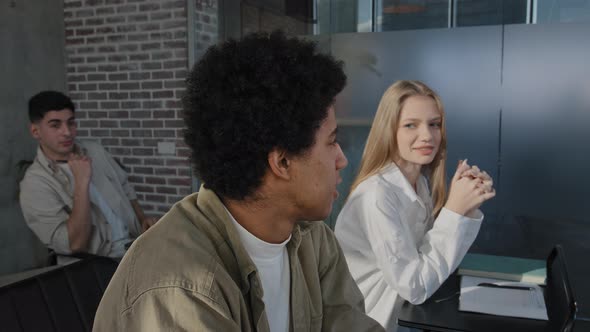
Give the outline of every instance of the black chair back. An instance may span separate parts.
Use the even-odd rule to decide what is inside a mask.
[[[106,288],[119,263],[109,258],[103,257],[93,257],[56,269],[47,272],[0,288],[0,330],[7,331],[23,332],[36,331],[91,331],[96,310]]]
[[[546,300],[548,313],[552,328],[556,331],[567,332],[573,332],[574,324],[577,312],[577,305],[570,285],[564,251],[560,245],[556,245],[550,254],[547,260]]]

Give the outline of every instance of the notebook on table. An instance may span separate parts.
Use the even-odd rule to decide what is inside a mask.
[[[460,275],[498,279],[510,281],[528,282],[540,285],[544,285],[546,281],[546,262],[543,260],[529,259],[513,257],[479,254],[468,253],[459,266],[457,273]]]

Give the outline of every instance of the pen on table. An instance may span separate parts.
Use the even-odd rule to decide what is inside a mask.
[[[480,283],[476,286],[482,287],[499,288],[507,289],[526,290],[534,290],[534,287],[528,286],[508,285],[501,285],[493,283],[489,283],[485,282],[484,283]]]

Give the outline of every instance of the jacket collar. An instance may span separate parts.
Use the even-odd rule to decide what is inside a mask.
[[[256,266],[250,257],[242,243],[238,231],[235,226],[228,211],[221,200],[216,193],[202,185],[199,190],[196,200],[197,207],[212,223],[226,243],[228,244],[237,264],[241,281],[241,290],[243,294],[249,293],[251,286],[251,280],[255,277],[257,270]],[[314,222],[300,222],[295,225],[293,230],[291,239],[287,245],[289,251],[293,250],[297,251],[304,235],[309,232],[313,226]],[[225,260],[232,258],[226,257],[221,258]]]
[[[212,190],[207,189],[202,185],[199,190],[196,201],[197,208],[210,220],[226,243],[228,244],[233,255],[239,271],[241,282],[241,290],[244,295],[250,291],[250,275],[257,271],[255,266],[241,242],[238,231],[236,229],[231,218],[221,200]],[[221,257],[225,261],[229,257]]]
[[[44,168],[50,170],[54,176],[59,170],[58,163],[48,158],[45,154],[40,145],[38,145],[36,158],[40,165]],[[80,145],[79,141],[75,141],[73,150],[74,154],[82,155],[86,155],[86,149]]]
[[[58,182],[62,187],[65,193],[66,193],[73,198],[73,189],[70,184],[70,180],[68,176],[62,171],[57,162],[50,159],[46,156],[41,147],[40,144],[37,149],[37,154],[35,159],[35,163],[39,164],[40,167],[51,176],[58,181]],[[86,154],[86,149],[80,145],[77,141],[74,146],[73,152],[77,154]]]

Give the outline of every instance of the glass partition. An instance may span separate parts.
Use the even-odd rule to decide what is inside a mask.
[[[536,8],[533,18],[533,23],[555,23],[559,22],[563,23],[582,22],[590,22],[590,1],[586,0],[566,0],[550,1],[536,0],[534,1]]]
[[[530,2],[526,0],[489,0],[485,1],[479,0],[475,1],[471,0],[459,0],[455,2],[455,9],[451,18],[452,27],[488,25],[517,24],[523,24],[528,22],[527,10],[530,10]]]
[[[220,28],[232,27],[231,33],[223,35],[237,37],[250,32],[280,29],[294,35],[322,35],[338,33],[371,32],[459,27],[489,25],[584,22],[590,22],[590,0],[564,0],[550,1],[528,0],[343,0],[245,0],[241,1],[215,0],[188,0],[196,3],[196,7],[219,9],[220,21],[225,21]]]
[[[449,26],[449,0],[376,0],[376,22],[375,31],[413,30],[418,29],[445,28]]]

